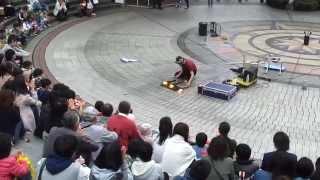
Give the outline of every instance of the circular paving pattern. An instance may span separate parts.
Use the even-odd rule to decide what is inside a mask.
[[[194,20],[186,19],[185,15],[174,9],[164,9],[165,14],[155,14],[150,10],[139,9],[139,12],[129,10],[95,18],[80,24],[75,25],[57,35],[50,43],[46,49],[45,57],[48,68],[58,81],[68,84],[82,97],[89,102],[93,103],[97,100],[103,100],[116,105],[122,100],[127,100],[132,103],[133,109],[138,121],[149,122],[156,128],[160,118],[167,115],[171,117],[174,123],[180,121],[186,122],[190,127],[192,137],[198,132],[204,131],[211,137],[217,134],[217,126],[222,121],[227,121],[232,125],[231,136],[236,138],[238,142],[249,144],[252,148],[253,156],[261,159],[262,153],[273,150],[272,137],[276,131],[282,130],[288,133],[291,139],[291,150],[301,156],[308,156],[315,160],[320,145],[318,138],[320,123],[319,105],[320,101],[320,91],[316,88],[309,88],[302,92],[301,87],[278,83],[260,81],[253,87],[239,91],[235,97],[228,101],[201,96],[197,94],[197,83],[204,80],[211,80],[222,81],[229,70],[225,62],[209,53],[210,63],[204,63],[200,60],[195,62],[199,68],[196,80],[192,87],[179,94],[160,87],[160,82],[170,76],[178,67],[173,62],[176,55],[185,55],[177,46],[177,36],[180,34],[173,30],[183,27],[182,31],[194,27]],[[139,60],[133,63],[124,63],[120,61],[121,56]],[[224,48],[232,45],[225,44]],[[234,52],[241,51],[234,48]],[[199,14],[203,14],[202,9]]]
[[[230,41],[221,41],[221,38],[211,38],[208,43],[209,48],[220,57],[228,60],[238,58],[240,61],[244,56],[252,61],[256,61],[261,60],[265,57],[270,54],[281,57],[281,61],[287,64],[288,68],[288,71],[307,74],[320,74],[319,70],[310,72],[304,69],[302,72],[297,71],[297,65],[302,67],[311,66],[320,68],[320,26],[319,24],[279,21],[250,21],[248,22],[233,22],[221,23],[224,30],[224,36],[228,37]],[[310,40],[310,44],[307,46],[304,45],[304,32],[311,32]]]

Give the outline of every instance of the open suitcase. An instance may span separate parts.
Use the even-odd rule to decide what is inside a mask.
[[[207,83],[200,84],[198,87],[198,94],[204,95],[210,97],[218,98],[226,100],[230,100],[233,96],[235,96],[237,91],[237,87],[235,86],[230,85],[221,83],[211,82],[205,82]]]

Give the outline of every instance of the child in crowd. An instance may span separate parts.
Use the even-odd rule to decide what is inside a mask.
[[[10,156],[10,154],[12,146],[11,137],[8,135],[4,133],[0,133],[0,179],[3,180],[13,180],[17,177],[24,177],[28,176],[29,172],[27,163],[23,161],[18,161],[17,159],[17,155]]]
[[[28,14],[28,6],[23,6],[25,7],[20,8],[18,15],[18,20],[21,22],[23,22],[27,20]]]
[[[39,68],[35,68],[29,77],[28,81],[33,82],[34,82],[35,87],[36,89],[40,87],[41,85],[40,81],[41,81],[43,73],[43,70]]]
[[[104,105],[103,101],[97,100],[99,101],[96,101],[94,106],[101,114],[102,112],[102,106]]]
[[[142,123],[144,124],[138,125],[138,128],[141,134],[141,138],[144,139],[142,140],[150,144],[154,143],[153,142],[152,131],[152,125],[147,123]]]
[[[201,132],[196,135],[196,143],[197,144],[193,145],[193,149],[195,150],[196,154],[196,158],[197,160],[202,159],[202,158],[207,156],[207,149],[206,145],[207,141],[207,135],[205,133]]]
[[[100,122],[105,124],[106,122],[107,124],[108,119],[112,116],[113,112],[113,106],[111,104],[107,103],[105,104],[103,104],[101,108],[101,112],[102,116],[100,116],[100,120],[99,120]]]
[[[43,104],[47,104],[49,101],[50,92],[49,88],[50,90],[51,81],[48,79],[46,78],[44,78],[40,80],[40,86],[37,91],[37,94],[38,98],[42,103]]]

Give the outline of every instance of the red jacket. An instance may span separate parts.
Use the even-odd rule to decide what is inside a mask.
[[[116,132],[120,141],[121,146],[123,146],[127,147],[129,142],[134,139],[140,138],[139,132],[134,122],[126,117],[121,115],[112,115],[107,122],[107,128],[108,130]]]
[[[25,176],[29,172],[27,164],[24,162],[17,162],[16,157],[12,156],[9,156],[9,157],[2,159],[0,159],[0,179],[3,180],[12,180],[17,176]]]

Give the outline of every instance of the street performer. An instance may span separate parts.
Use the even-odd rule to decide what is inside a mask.
[[[177,83],[182,82],[186,82],[186,86],[189,87],[191,86],[192,81],[194,78],[197,72],[197,68],[193,61],[190,59],[185,58],[180,56],[177,56],[175,62],[181,66],[181,70],[180,70],[175,73],[175,77],[177,81]]]

